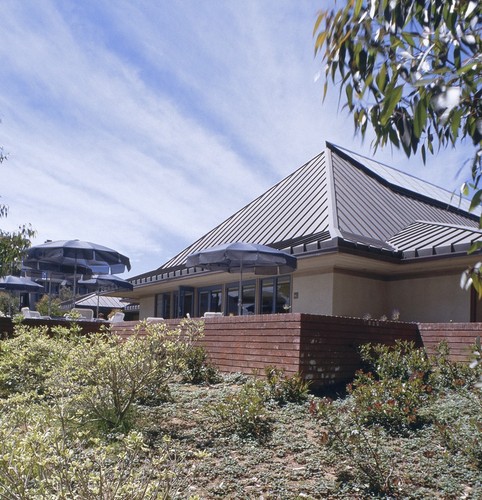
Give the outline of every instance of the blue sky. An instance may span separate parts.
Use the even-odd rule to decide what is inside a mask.
[[[35,242],[77,238],[109,246],[131,257],[131,276],[154,269],[321,151],[326,140],[371,156],[368,143],[354,137],[351,118],[338,109],[335,92],[322,104],[322,83],[314,80],[321,63],[314,58],[312,32],[318,9],[327,3],[323,0],[138,0],[134,1],[82,0],[4,0],[0,5],[2,40],[0,47],[0,143],[10,158],[0,168],[0,201],[10,206],[9,216],[1,221],[2,228],[10,231],[27,222],[38,232]],[[401,154],[388,149],[378,152],[375,159],[450,189],[457,189],[469,172],[456,173],[467,151],[444,151],[423,167],[419,159],[408,160]]]

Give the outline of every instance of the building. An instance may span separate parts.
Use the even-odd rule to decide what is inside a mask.
[[[294,273],[281,276],[244,275],[242,287],[244,314],[295,312],[353,317],[396,318],[405,321],[432,322],[465,322],[482,319],[482,309],[472,293],[462,290],[459,285],[461,273],[480,258],[477,254],[467,255],[472,242],[482,239],[482,232],[478,228],[478,216],[469,212],[469,202],[450,192],[327,142],[325,150],[154,271],[130,279],[135,290],[123,294],[140,301],[140,319],[155,316],[167,318],[202,315],[207,311],[218,311],[224,314],[235,314],[239,288],[238,276],[229,273],[205,271],[186,267],[186,258],[193,252],[227,242],[241,241],[268,245],[298,256],[298,268]]]

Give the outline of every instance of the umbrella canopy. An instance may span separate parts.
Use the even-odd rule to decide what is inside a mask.
[[[97,244],[85,241],[77,240],[61,240],[44,243],[40,245],[32,246],[27,252],[26,261],[34,260],[65,265],[71,265],[78,268],[82,266],[89,268],[92,272],[103,272],[120,273],[131,269],[129,258],[110,248]]]
[[[228,272],[240,272],[240,282],[238,298],[238,314],[241,315],[242,307],[242,273],[248,271],[257,274],[279,274],[291,272],[295,270],[297,266],[297,258],[285,252],[264,245],[240,242],[233,242],[201,250],[188,256],[186,263],[186,267],[199,267],[209,270],[222,270]]]
[[[38,291],[44,288],[43,286],[26,277],[20,277],[8,275],[0,279],[0,289],[7,290],[17,291],[32,292]]]
[[[94,286],[98,288],[120,288],[124,289],[133,290],[133,286],[130,282],[119,277],[115,275],[105,274],[100,274],[98,275],[93,275],[92,278],[79,280],[78,283],[89,286],[90,285]]]
[[[33,246],[27,251],[26,260],[28,262],[38,261],[46,265],[72,266],[74,270],[74,297],[76,294],[76,277],[79,270],[92,272],[113,273],[119,273],[131,268],[129,258],[110,248],[90,242],[78,240],[61,240],[48,242],[40,245]]]
[[[88,286],[92,286],[97,288],[97,318],[99,314],[99,291],[103,288],[120,288],[129,290],[133,290],[133,284],[115,275],[102,274],[92,276],[92,278],[79,280],[78,283]]]

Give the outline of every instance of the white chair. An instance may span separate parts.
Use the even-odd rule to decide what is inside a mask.
[[[27,307],[23,307],[22,309],[21,307],[21,312],[24,317],[24,318],[37,319],[51,319],[50,316],[42,316],[39,311],[31,310]]]
[[[109,319],[109,322],[112,323],[122,322],[124,321],[125,313],[121,312],[115,312],[113,316]]]
[[[204,318],[217,317],[223,316],[223,313],[221,312],[213,312],[207,311],[209,312],[205,312],[203,316]]]
[[[80,320],[91,321],[95,320],[94,319],[94,312],[92,309],[74,308],[71,311],[71,313],[76,313],[73,315],[78,315]]]

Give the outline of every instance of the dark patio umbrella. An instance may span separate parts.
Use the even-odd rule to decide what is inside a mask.
[[[3,290],[17,292],[32,292],[39,291],[44,288],[43,286],[26,277],[20,277],[9,275],[4,277],[0,278],[0,290]],[[10,306],[9,307],[9,313],[11,313]]]
[[[0,289],[7,290],[17,291],[32,292],[38,291],[44,288],[43,286],[26,277],[20,277],[8,275],[4,277],[0,278]]]
[[[91,277],[93,278],[79,280],[78,283],[88,286],[97,287],[97,311],[96,315],[98,318],[99,308],[99,292],[103,289],[113,289],[120,288],[128,290],[133,290],[133,284],[119,277],[114,275],[104,274],[100,274]]]
[[[97,244],[85,241],[77,240],[60,240],[45,243],[40,245],[33,246],[27,251],[26,260],[30,261],[34,260],[62,265],[70,265],[74,267],[74,298],[76,294],[76,278],[80,267],[86,268],[95,273],[120,273],[131,269],[129,258],[110,248]]]
[[[199,267],[209,270],[222,270],[228,272],[240,272],[240,282],[238,298],[238,314],[241,315],[242,309],[242,273],[248,271],[257,274],[279,274],[291,272],[295,270],[297,266],[297,258],[285,252],[264,245],[240,242],[233,242],[201,250],[188,256],[186,263],[186,267]]]

